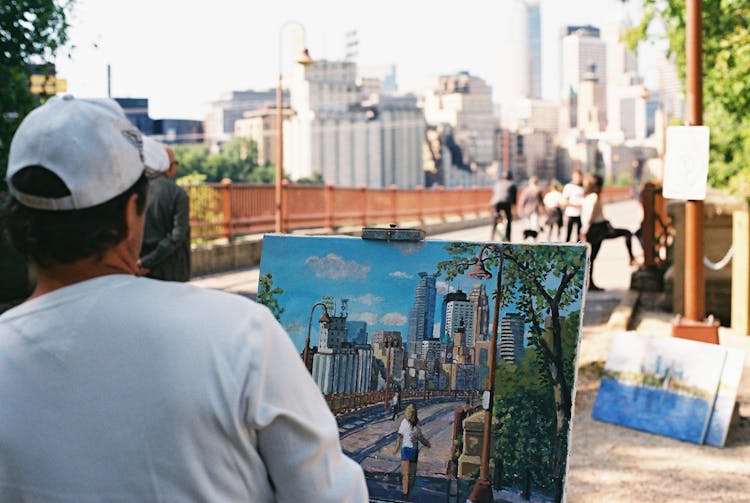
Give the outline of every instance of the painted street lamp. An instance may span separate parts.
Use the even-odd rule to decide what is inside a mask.
[[[275,233],[285,233],[285,207],[282,197],[283,165],[283,91],[282,54],[282,36],[285,28],[292,24],[297,25],[303,31],[303,44],[306,45],[306,31],[301,23],[294,21],[288,21],[282,25],[279,31],[278,50],[279,59],[278,60],[278,83],[276,95],[277,123],[278,142],[277,149],[277,157],[275,179]],[[309,66],[314,62],[310,56],[307,48],[303,48],[303,50],[296,62],[304,66]]]
[[[466,275],[470,278],[480,280],[492,279],[493,275],[485,267],[484,262],[487,258],[483,257],[486,250],[492,249],[498,254],[491,257],[499,259],[493,317],[492,335],[489,351],[489,366],[488,389],[485,393],[486,398],[484,416],[484,427],[480,473],[469,499],[475,503],[493,502],[492,485],[488,475],[489,470],[490,448],[492,441],[492,410],[494,397],[496,362],[496,350],[497,344],[503,265],[503,258],[502,249],[496,244],[487,244],[482,247],[472,268]]]
[[[307,334],[303,351],[303,356],[302,358],[305,365],[310,373],[312,370],[312,362],[310,358],[310,348],[311,328],[313,313],[316,307],[322,306],[324,311],[318,322],[321,323],[330,323],[331,319],[328,312],[327,307],[324,303],[318,302],[313,305],[311,309],[308,326]]]
[[[385,389],[384,402],[386,409],[389,405],[389,383],[391,371],[392,364],[391,353],[391,348],[395,345],[397,345],[398,340],[395,336],[389,335],[384,337],[384,344],[387,349],[386,364]]]

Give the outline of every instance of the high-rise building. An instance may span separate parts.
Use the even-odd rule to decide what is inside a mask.
[[[320,174],[325,182],[348,187],[365,185],[372,188],[384,188],[394,184],[400,188],[412,188],[425,182],[422,167],[422,143],[425,125],[423,113],[416,105],[416,99],[387,100],[382,99],[376,103],[364,103],[361,89],[357,84],[357,68],[354,62],[319,60],[308,66],[295,65],[290,78],[290,102],[295,113],[289,121],[284,137],[284,170],[293,179],[310,178]]]
[[[539,0],[527,0],[528,43],[529,73],[529,91],[527,97],[535,99],[541,99],[542,94],[541,63],[541,20]]]
[[[542,94],[541,73],[541,20],[539,0],[501,0],[503,16],[500,20],[498,56],[504,70],[500,78],[493,78],[494,99],[500,106],[501,126],[513,129],[517,127],[519,101],[526,98],[540,99]]]
[[[426,121],[430,126],[449,125],[452,130],[452,135],[458,149],[451,153],[453,165],[467,167],[489,165],[493,159],[493,135],[495,127],[495,119],[493,115],[492,96],[491,89],[484,80],[465,72],[460,72],[452,75],[446,75],[439,77],[436,87],[425,96],[424,111]]]
[[[347,326],[347,315],[344,311],[337,316],[330,316],[330,322],[320,322],[319,334],[320,340],[318,350],[313,357],[312,376],[323,394],[340,393],[361,393],[371,391],[370,376],[372,371],[373,349],[370,344],[354,344],[349,341]]]
[[[439,336],[442,344],[448,344],[448,339],[446,329],[446,311],[448,302],[459,300],[462,301],[466,301],[467,299],[466,293],[460,290],[456,292],[450,292],[443,296],[440,314],[440,323]]]
[[[212,148],[220,145],[234,138],[235,128],[235,122],[243,117],[246,112],[276,106],[276,90],[271,89],[264,91],[232,91],[222,94],[218,100],[212,102],[211,107],[205,117],[204,122],[205,140]],[[284,92],[282,100],[284,107],[288,106],[289,100],[289,92]]]
[[[455,341],[455,334],[459,328],[465,333],[463,344],[468,347],[473,347],[473,341],[474,309],[474,304],[469,300],[464,292],[459,291],[462,295],[462,301],[457,299],[448,301],[446,305],[445,318],[445,333],[448,344],[453,344]]]
[[[423,340],[432,339],[432,334],[435,314],[436,300],[436,279],[434,275],[427,274],[425,271],[418,274],[419,280],[415,292],[415,298],[413,306],[409,311],[407,335],[407,351],[409,358],[418,357],[421,352],[421,344]]]
[[[480,341],[488,340],[489,334],[489,327],[490,319],[488,298],[484,284],[478,283],[473,286],[469,296],[469,300],[473,305],[473,310],[472,345]]]
[[[500,342],[499,346],[500,352],[499,357],[509,363],[518,365],[524,354],[524,324],[523,317],[517,313],[507,313],[502,319],[500,333]]]
[[[573,102],[579,95],[581,83],[585,81],[591,82],[592,77],[602,89],[606,90],[607,50],[605,41],[600,38],[600,29],[590,26],[568,26],[562,30],[561,51],[561,95],[567,114],[564,129],[577,127],[580,120],[573,111],[574,106]],[[599,110],[606,110],[606,91],[596,95],[598,100],[595,104]]]

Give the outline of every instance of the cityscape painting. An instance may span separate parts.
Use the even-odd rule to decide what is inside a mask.
[[[497,329],[495,396],[493,411],[496,421],[490,473],[495,488],[530,501],[557,501],[563,495],[575,374],[575,363],[583,310],[587,247],[579,245],[553,244],[526,245],[437,241],[382,241],[357,238],[266,235],[263,244],[258,299],[271,309],[288,333],[338,421],[342,447],[365,471],[372,498],[397,501],[402,497],[401,458],[394,450],[405,407],[415,405],[422,431],[431,448],[421,447],[412,497],[430,502],[449,493],[467,498],[474,478],[478,476],[482,438],[469,439],[470,431],[463,431],[464,418],[481,421],[481,391],[487,389],[493,326]]]
[[[703,343],[684,339],[646,336],[633,332],[616,333],[613,338],[597,398],[592,411],[592,418],[700,444],[705,443],[709,430],[709,425],[727,355],[727,349],[718,345]],[[712,443],[716,443],[719,437],[723,443],[736,394],[736,386],[728,409],[724,404],[717,415],[711,438]]]

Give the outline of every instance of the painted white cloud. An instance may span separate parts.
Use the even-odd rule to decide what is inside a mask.
[[[445,295],[450,292],[455,291],[455,288],[449,284],[443,281],[437,281],[436,284],[437,293],[440,295]]]
[[[302,328],[299,322],[294,322],[283,325],[285,329],[290,335],[294,334],[301,333],[302,329]]]
[[[408,322],[407,317],[400,313],[396,312],[392,312],[384,315],[380,318],[381,324],[388,326],[403,326]]]
[[[305,264],[309,266],[314,272],[316,277],[336,280],[343,279],[356,279],[361,280],[366,278],[371,268],[370,264],[360,263],[353,260],[345,260],[340,256],[333,253],[330,253],[324,257],[311,256],[306,259]]]
[[[348,319],[351,321],[363,321],[370,325],[375,325],[378,321],[378,317],[377,313],[369,312],[359,312],[357,313],[350,313]]]
[[[391,277],[402,279],[412,279],[413,275],[407,273],[402,271],[396,271],[389,273],[390,278]]]
[[[385,298],[370,293],[357,297],[351,297],[350,300],[369,306],[382,302]]]

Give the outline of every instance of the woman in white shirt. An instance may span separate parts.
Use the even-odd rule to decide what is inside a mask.
[[[599,291],[603,289],[594,284],[592,275],[593,271],[593,263],[599,252],[602,242],[607,239],[612,239],[625,236],[627,249],[630,259],[630,265],[635,265],[636,261],[632,252],[632,234],[628,229],[614,228],[609,221],[605,219],[602,208],[602,204],[599,196],[604,182],[599,175],[587,175],[584,188],[585,193],[582,204],[581,213],[582,224],[581,229],[581,237],[591,244],[592,253],[589,268],[589,291]]]
[[[419,443],[422,443],[425,447],[430,448],[431,444],[424,436],[419,425],[419,421],[415,404],[410,404],[406,408],[404,413],[405,417],[402,421],[398,431],[397,443],[393,453],[398,453],[400,449],[402,465],[402,489],[403,495],[407,496],[414,483],[417,468],[419,448]]]

